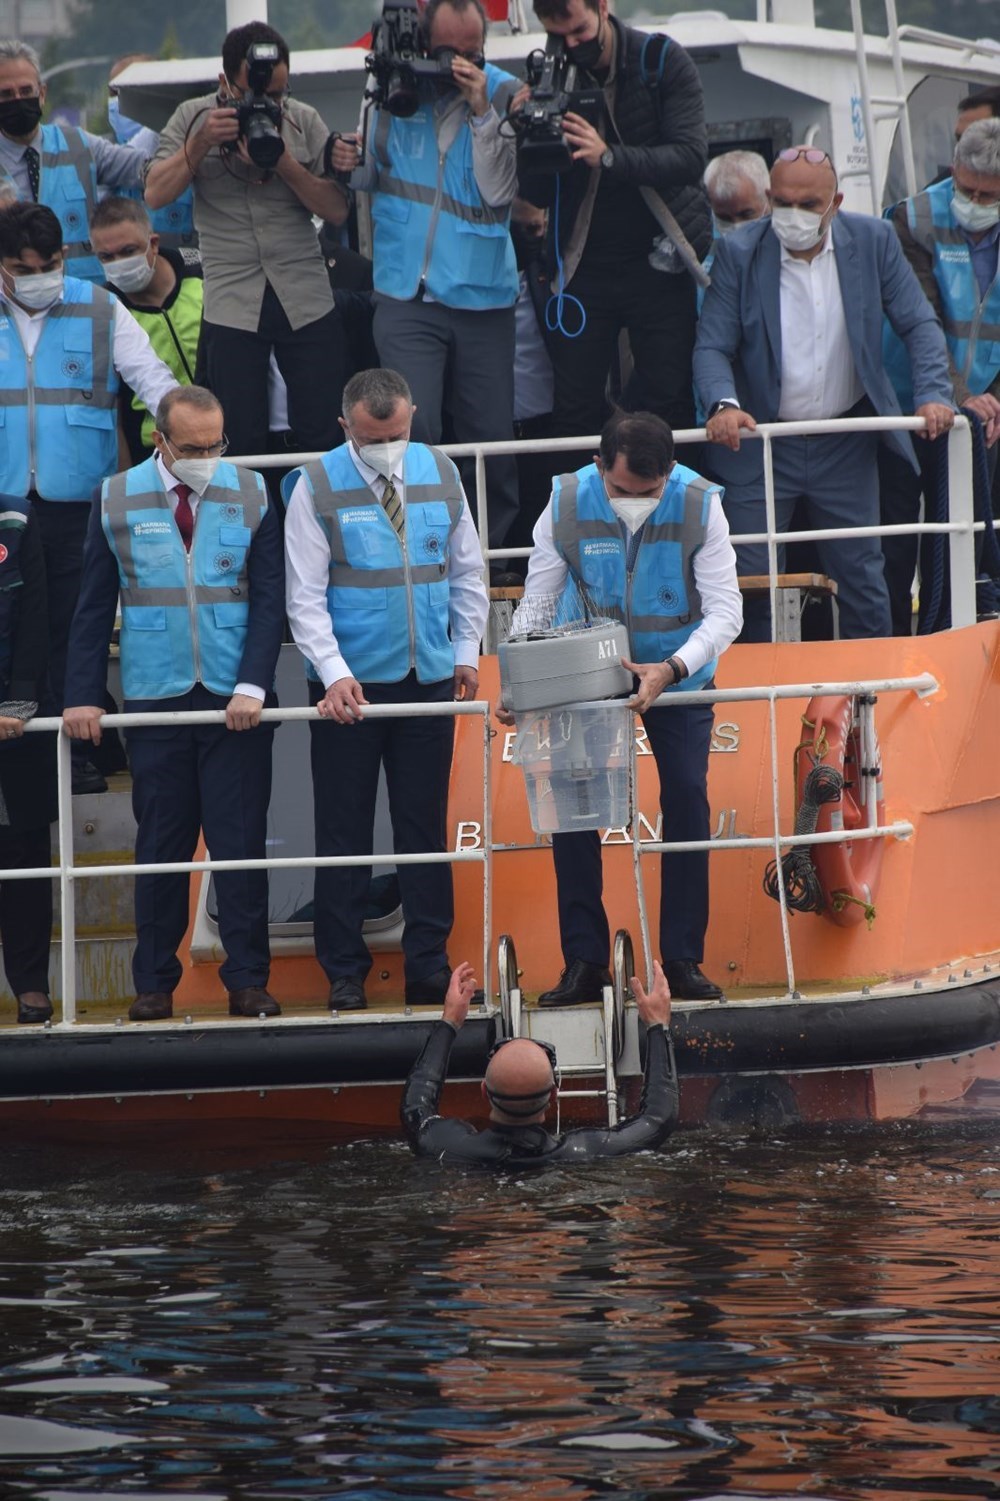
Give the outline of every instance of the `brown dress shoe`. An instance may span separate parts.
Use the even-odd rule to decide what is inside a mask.
[[[271,1017],[281,1015],[281,1009],[278,1003],[263,986],[243,988],[229,992],[229,1015],[254,1019],[260,1016]]]
[[[163,992],[147,992],[138,994],[129,1009],[128,1016],[131,1021],[147,1021],[169,1019],[173,1014],[172,994]]]
[[[23,1024],[39,1024],[50,1020],[53,1014],[53,1008],[50,998],[43,992],[25,992],[17,997],[17,1022]]]

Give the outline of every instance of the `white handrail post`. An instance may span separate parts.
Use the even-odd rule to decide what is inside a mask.
[[[61,938],[60,977],[63,1023],[73,1023],[76,1019],[75,888],[73,876],[74,848],[71,742],[59,729],[56,733],[57,749],[57,793]]]
[[[868,71],[861,0],[851,0],[851,11],[859,78],[862,114],[865,128],[872,212],[877,218],[881,211],[881,178],[875,134],[875,119],[872,108],[872,99]]]
[[[488,706],[483,715],[484,797],[482,832],[484,858],[483,933],[483,991],[487,998],[491,995],[492,929],[492,870],[493,848],[492,817],[492,743],[493,735],[490,710]]]
[[[951,622],[953,628],[976,624],[974,509],[971,430],[967,419],[958,417],[949,434],[947,460],[948,498],[948,518],[953,523],[961,523],[963,529],[950,533],[950,568]]]
[[[889,41],[892,58],[895,92],[900,102],[898,119],[907,197],[914,197],[918,190],[913,150],[913,146],[901,52],[896,5],[896,0],[885,0],[885,8]]]
[[[480,544],[484,560],[488,562],[489,545],[488,506],[485,457],[481,446],[477,446],[475,456],[475,478],[477,517],[480,539]]]
[[[649,988],[653,982],[651,941],[642,867],[641,832],[638,803],[638,778],[635,724],[634,717],[631,723],[629,777],[629,810],[631,819],[634,873],[646,983]]]
[[[765,490],[765,508],[769,585],[769,597],[771,617],[771,639],[773,643],[777,638],[777,601],[778,551],[773,464],[772,438],[769,433],[765,432],[762,437]]]

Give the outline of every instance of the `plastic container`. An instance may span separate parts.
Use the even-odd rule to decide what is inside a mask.
[[[616,696],[632,692],[632,674],[621,665],[629,652],[627,628],[619,622],[599,619],[586,628],[556,629],[512,638],[498,647],[502,701],[514,714]]]
[[[517,733],[513,749],[513,761],[523,771],[532,826],[536,832],[549,834],[622,827],[629,821],[629,755],[633,716],[626,703],[618,701],[594,705],[570,705],[548,711],[515,714]]]

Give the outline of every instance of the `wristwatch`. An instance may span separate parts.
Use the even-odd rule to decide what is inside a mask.
[[[739,410],[739,402],[733,399],[726,398],[715,402],[707,413],[706,420],[709,420],[721,410],[728,408]]]
[[[600,159],[600,164],[603,169],[610,169],[614,163],[614,154],[611,147],[606,147],[602,153]]]

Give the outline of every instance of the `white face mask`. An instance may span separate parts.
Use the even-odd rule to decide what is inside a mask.
[[[106,264],[103,268],[105,278],[110,285],[127,294],[143,291],[150,283],[155,272],[155,261],[151,265],[147,259],[148,247],[147,251]]]
[[[173,464],[173,475],[201,497],[209,487],[221,461],[219,456],[200,459],[175,460]]]
[[[721,219],[713,216],[714,222],[714,229],[716,237],[723,236],[727,236],[732,233],[737,229],[741,227],[741,221]]]
[[[30,311],[43,311],[53,306],[62,298],[64,289],[64,271],[61,269],[49,272],[17,276],[13,277],[14,287],[13,296],[17,302]]]
[[[407,438],[388,442],[360,445],[354,440],[354,445],[360,458],[380,475],[389,479],[396,473],[400,472],[403,460],[408,444]]]
[[[815,247],[821,240],[825,232],[824,215],[796,207],[773,207],[771,214],[772,228],[782,245],[789,251],[804,251]]]
[[[972,233],[987,231],[1000,221],[1000,204],[981,204],[972,201],[956,186],[952,202],[952,211],[957,222],[962,228]]]
[[[657,496],[641,498],[626,496],[614,496],[608,490],[605,481],[605,492],[613,512],[632,534],[637,531],[654,511],[662,499],[663,491]]]

